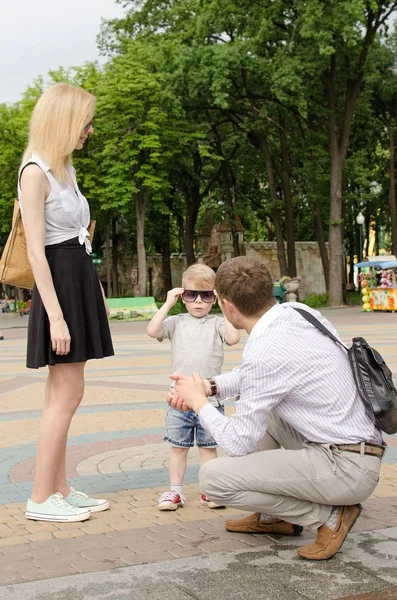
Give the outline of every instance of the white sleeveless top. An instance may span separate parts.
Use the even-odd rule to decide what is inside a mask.
[[[87,229],[90,221],[90,212],[87,200],[80,192],[77,184],[75,170],[71,164],[66,168],[74,185],[74,189],[67,181],[59,182],[54,176],[49,166],[37,154],[32,154],[32,157],[20,167],[18,181],[18,196],[21,212],[23,219],[23,197],[20,185],[20,176],[23,169],[28,163],[36,163],[46,175],[51,187],[51,192],[44,205],[45,235],[45,245],[54,245],[78,237],[81,245],[85,244],[86,252],[91,255],[91,244],[88,238],[89,234]]]

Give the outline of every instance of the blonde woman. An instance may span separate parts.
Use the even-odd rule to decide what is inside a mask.
[[[31,119],[29,139],[19,172],[18,193],[27,241],[28,254],[36,282],[33,292],[29,319],[27,353],[27,368],[49,367],[43,413],[38,440],[34,487],[26,508],[26,517],[30,519],[61,522],[83,521],[91,517],[91,512],[105,510],[109,507],[109,501],[90,498],[85,494],[70,488],[67,482],[65,464],[67,437],[71,421],[82,399],[84,390],[84,369],[86,360],[114,355],[107,316],[106,300],[93,264],[88,231],[90,213],[87,201],[79,190],[72,162],[72,151],[82,149],[87,138],[93,131],[94,97],[85,91],[70,85],[59,83],[46,90],[37,103]]]

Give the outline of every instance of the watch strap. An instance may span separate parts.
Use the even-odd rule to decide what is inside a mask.
[[[211,396],[216,396],[217,394],[217,385],[215,379],[211,378],[207,380],[208,381],[210,385],[211,391]]]

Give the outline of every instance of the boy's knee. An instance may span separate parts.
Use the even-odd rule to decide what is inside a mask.
[[[171,452],[175,455],[182,455],[182,456],[188,453],[190,449],[189,447],[171,446]]]

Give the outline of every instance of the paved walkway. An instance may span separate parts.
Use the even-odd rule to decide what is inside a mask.
[[[297,540],[267,536],[245,536],[224,531],[224,519],[241,513],[229,509],[211,510],[199,503],[197,451],[190,452],[185,488],[188,501],[186,507],[171,514],[157,511],[156,504],[159,494],[167,488],[167,446],[162,442],[166,394],[170,369],[169,343],[160,344],[146,337],[144,323],[112,324],[116,356],[102,361],[89,361],[87,368],[87,384],[84,402],[73,422],[68,455],[68,475],[73,486],[99,497],[106,496],[112,500],[111,510],[93,515],[90,521],[80,524],[57,524],[28,521],[24,519],[24,504],[31,490],[35,450],[46,370],[32,371],[24,367],[27,319],[0,314],[0,326],[6,339],[0,342],[0,599],[23,598],[46,600],[54,595],[59,599],[118,598],[155,599],[170,594],[174,600],[189,598],[227,598],[231,600],[254,597],[246,589],[255,590],[255,597],[273,599],[295,598],[334,599],[368,593],[367,600],[397,598],[397,438],[388,438],[389,448],[383,464],[381,481],[349,538],[344,551],[331,561],[318,565],[297,559],[293,547],[314,536],[308,531]],[[347,343],[354,335],[363,335],[381,351],[397,378],[397,314],[363,314],[356,308],[325,311]],[[245,337],[238,346],[226,350],[225,370],[240,363]],[[285,577],[279,578],[279,566],[284,569]],[[385,589],[388,595],[371,595]],[[226,409],[230,415],[234,408],[231,403]]]

